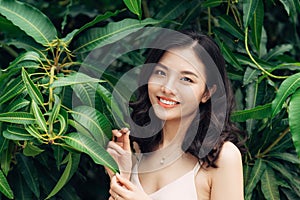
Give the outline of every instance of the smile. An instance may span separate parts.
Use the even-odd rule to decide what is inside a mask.
[[[162,97],[157,97],[158,99],[158,104],[164,107],[169,107],[167,108],[173,107],[179,104],[179,102],[173,100],[168,98]]]

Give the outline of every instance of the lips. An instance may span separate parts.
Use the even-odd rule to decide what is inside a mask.
[[[176,106],[180,103],[179,102],[169,98],[163,97],[159,97],[158,95],[157,99],[158,97],[158,104],[162,106],[163,107],[167,108],[171,108]]]

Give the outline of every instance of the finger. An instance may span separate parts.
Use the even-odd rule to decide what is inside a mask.
[[[127,131],[125,135],[123,135],[123,149],[126,151],[131,151],[130,142],[130,137],[129,139],[130,131]]]
[[[117,194],[121,197],[127,196],[127,195],[129,191],[129,190],[126,186],[124,187],[122,183],[117,180],[116,175],[113,177],[112,177],[110,186],[111,190],[111,194]]]
[[[112,131],[113,136],[120,137],[122,136],[122,134],[119,130],[115,129],[113,130]]]
[[[120,183],[118,184],[125,186],[127,189],[132,191],[134,187],[134,184],[130,182],[130,181],[123,177],[118,173],[116,173],[115,178],[116,176],[116,181]]]
[[[111,149],[112,150],[113,150],[119,154],[122,155],[125,153],[126,153],[122,147],[118,144],[112,141],[109,142],[107,148],[108,146],[107,150]]]

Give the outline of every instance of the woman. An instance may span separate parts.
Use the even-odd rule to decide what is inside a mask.
[[[108,171],[111,178],[110,200],[197,200],[211,199],[216,200],[243,200],[243,182],[242,161],[239,149],[241,145],[238,139],[241,132],[230,122],[230,115],[233,105],[233,96],[225,69],[225,62],[217,45],[207,36],[190,31],[165,36],[161,36],[162,39],[157,42],[162,45],[160,49],[152,49],[141,73],[137,100],[130,105],[132,109],[131,118],[131,133],[129,137],[129,129],[113,130],[113,134],[117,139],[108,144],[108,151],[116,160],[120,168],[120,174],[115,175]],[[137,159],[131,163],[131,147],[132,146]]]

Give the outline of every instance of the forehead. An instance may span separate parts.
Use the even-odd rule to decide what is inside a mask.
[[[188,70],[193,72],[200,76],[204,76],[205,74],[205,67],[203,63],[200,59],[191,48],[176,48],[166,51],[159,61],[162,64],[173,70],[177,71],[181,71]]]

